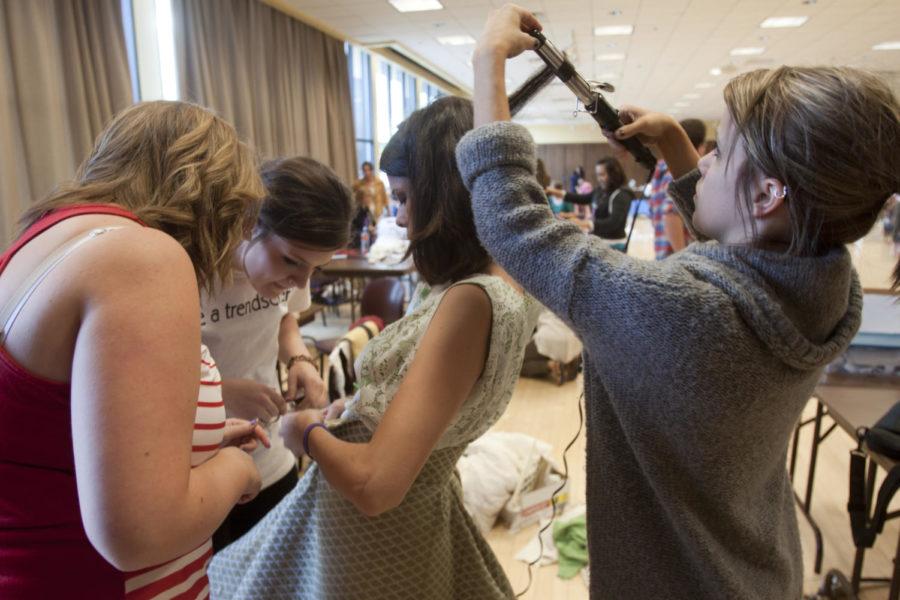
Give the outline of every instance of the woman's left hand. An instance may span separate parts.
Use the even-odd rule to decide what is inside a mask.
[[[225,422],[225,426],[223,432],[223,439],[220,447],[234,446],[248,453],[253,452],[258,446],[258,442],[262,443],[264,447],[270,448],[270,441],[266,430],[258,424],[256,419],[249,421],[243,419],[229,418]]]
[[[283,417],[281,421],[280,432],[286,447],[292,451],[298,457],[304,455],[303,440],[303,435],[309,425],[318,422],[323,422],[324,418],[324,411],[318,408],[301,410],[289,413]]]
[[[327,404],[327,396],[326,387],[316,368],[308,362],[298,361],[292,366],[287,375],[288,390],[286,400],[291,401],[295,399],[299,390],[304,390],[306,396],[300,404],[304,408],[324,408]]]

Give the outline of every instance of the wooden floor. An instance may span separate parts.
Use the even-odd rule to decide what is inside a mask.
[[[847,500],[849,451],[855,446],[849,437],[837,428],[820,447],[812,510],[824,536],[824,561],[822,574],[813,573],[813,535],[802,514],[798,513],[804,554],[805,592],[811,593],[817,590],[827,569],[837,568],[850,575],[854,552],[846,507]],[[559,387],[548,381],[522,378],[518,383],[509,408],[493,429],[526,433],[552,444],[561,462],[563,449],[575,434],[578,423],[578,402],[582,387],[580,379]],[[865,287],[886,287],[894,260],[890,246],[877,231],[850,248]],[[527,581],[527,565],[514,559],[515,554],[537,533],[535,525],[512,535],[503,525],[497,525],[487,538],[504,568],[516,592],[523,590]],[[557,565],[533,568],[534,582],[523,598],[535,600],[579,600],[588,598],[587,588],[580,577],[567,581],[557,578]],[[889,576],[900,529],[900,522],[888,523],[873,549],[867,553],[864,573],[873,576]],[[584,431],[567,455],[573,502],[584,503]],[[811,432],[807,431],[800,438],[796,490],[804,490]],[[639,221],[633,242],[634,254],[649,259],[651,235],[647,222]],[[860,597],[867,600],[887,598],[887,587],[875,586],[863,590]],[[814,404],[810,403],[806,412],[814,411]]]

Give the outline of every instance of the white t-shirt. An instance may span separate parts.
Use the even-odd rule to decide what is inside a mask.
[[[251,285],[243,273],[235,273],[233,282],[230,286],[219,289],[217,294],[211,298],[205,293],[201,293],[201,324],[202,342],[209,348],[223,379],[250,379],[280,391],[277,371],[279,327],[283,316],[289,312],[299,312],[309,307],[311,301],[308,287],[286,291],[271,301],[261,297]],[[262,487],[266,488],[286,475],[296,464],[296,458],[285,446],[279,434],[280,419],[267,428],[272,448],[258,447],[252,455],[262,477]]]

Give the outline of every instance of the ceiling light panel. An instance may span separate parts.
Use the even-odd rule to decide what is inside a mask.
[[[613,36],[632,35],[634,28],[632,25],[613,25],[611,26],[602,26],[594,28],[594,36]]]
[[[761,28],[790,28],[799,27],[807,23],[808,17],[804,16],[795,16],[789,17],[771,17],[764,20],[760,25]]]
[[[475,44],[476,40],[468,35],[453,35],[449,36],[441,36],[437,38],[440,44],[452,46],[460,46],[470,44]]]
[[[763,54],[765,51],[765,47],[739,47],[731,50],[730,53],[733,56],[750,56]]]
[[[437,0],[389,0],[389,2],[398,12],[415,12],[441,10],[445,7]]]

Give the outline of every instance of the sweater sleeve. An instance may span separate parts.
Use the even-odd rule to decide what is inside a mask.
[[[692,220],[695,209],[695,204],[694,200],[696,185],[700,178],[699,170],[695,169],[670,183],[667,193],[673,202],[685,225],[694,239],[700,241],[708,241],[710,238],[701,234],[694,228]]]
[[[634,335],[628,323],[640,322],[644,315],[654,312],[654,292],[666,283],[659,281],[659,267],[651,261],[640,261],[615,250],[595,236],[584,235],[576,225],[556,219],[542,201],[543,193],[534,176],[534,145],[529,133],[522,126],[509,122],[496,122],[469,132],[456,147],[457,161],[464,180],[472,195],[473,211],[479,237],[493,258],[538,300],[570,324],[587,345],[597,348],[617,347]],[[674,294],[680,293],[676,284],[666,288]]]

